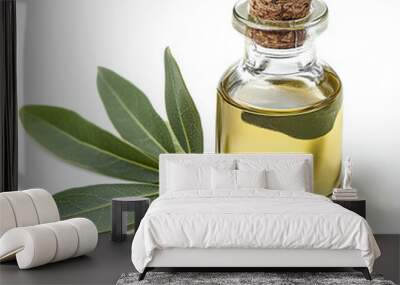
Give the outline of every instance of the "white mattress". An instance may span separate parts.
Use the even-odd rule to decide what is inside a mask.
[[[206,191],[185,191],[165,194],[154,201],[140,225],[132,243],[132,260],[135,267],[141,273],[152,260],[156,250],[176,248],[183,249],[289,249],[321,249],[344,250],[359,250],[366,265],[371,272],[374,261],[381,253],[374,239],[370,228],[365,220],[358,215],[341,207],[322,196],[304,192],[261,190],[253,189],[230,192],[221,192],[219,196],[208,195]]]

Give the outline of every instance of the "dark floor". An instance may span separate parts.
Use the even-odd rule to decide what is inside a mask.
[[[106,234],[99,235],[99,243],[96,250],[88,256],[85,256],[28,270],[19,270],[15,262],[0,264],[0,285],[17,284],[115,284],[121,274],[125,272],[135,271],[130,260],[130,241],[119,243],[110,242],[110,235]],[[384,274],[385,278],[393,281],[399,284],[400,274],[400,235],[377,235],[376,238],[382,252],[382,256],[376,261],[374,271],[378,273]]]

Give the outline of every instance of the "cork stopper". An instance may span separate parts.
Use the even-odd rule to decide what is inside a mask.
[[[275,21],[289,21],[301,19],[309,15],[311,4],[311,0],[250,0],[249,5],[249,15],[256,21],[260,23]],[[294,30],[284,30],[268,31],[251,28],[248,31],[248,36],[258,44],[266,48],[281,49],[288,49],[302,46],[306,38],[306,32],[304,29]]]

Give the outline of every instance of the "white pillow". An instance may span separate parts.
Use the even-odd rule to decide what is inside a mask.
[[[211,189],[210,180],[210,173],[211,167],[186,166],[179,164],[172,163],[168,166],[167,189],[169,191],[181,191],[197,189]]]
[[[211,173],[212,189],[215,190],[222,190],[220,189],[229,190],[235,190],[236,188],[236,170],[226,169],[220,169],[212,168]]]
[[[248,171],[244,170],[240,170],[218,169],[212,168],[211,172],[212,190],[237,190],[243,188],[267,188],[267,181],[266,170],[260,170],[262,171],[254,170]]]
[[[308,187],[308,185],[305,173],[305,164],[301,165],[298,165],[295,167],[284,170],[280,169],[272,169],[267,172],[268,188],[278,190],[282,190],[301,191],[305,192]]]
[[[277,160],[273,160],[241,159],[237,161],[238,165],[238,170],[260,170],[267,169],[267,188],[274,190],[305,191],[311,188],[308,181],[307,172],[307,165],[305,161],[296,161],[287,159]]]
[[[237,188],[267,188],[267,172],[264,168],[264,170],[236,170],[236,176]]]
[[[165,166],[167,174],[166,177],[166,192],[174,191],[197,190],[211,190],[211,168],[222,169],[235,169],[236,161],[234,160],[227,160],[211,161],[208,159],[198,159],[194,160],[190,159],[181,159],[177,160],[168,160]]]

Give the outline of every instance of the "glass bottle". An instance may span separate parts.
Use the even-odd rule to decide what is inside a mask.
[[[233,23],[236,30],[246,36],[245,57],[233,65],[225,72],[219,84],[217,98],[216,151],[222,153],[277,152],[310,153],[314,155],[314,192],[328,196],[340,180],[342,153],[342,88],[340,79],[331,67],[317,58],[314,46],[314,38],[326,28],[328,11],[326,6],[321,0],[313,0],[309,14],[301,19],[273,21],[259,21],[249,14],[249,0],[237,2],[234,8]]]

